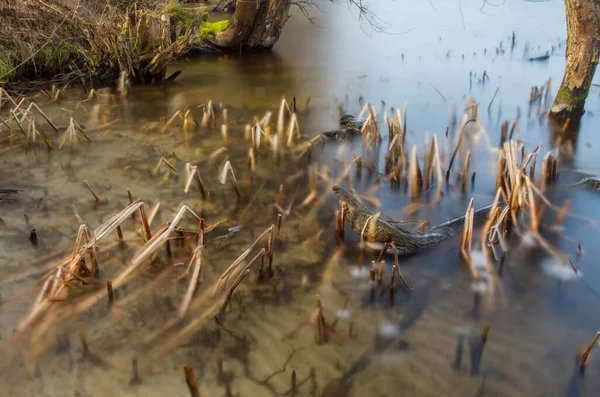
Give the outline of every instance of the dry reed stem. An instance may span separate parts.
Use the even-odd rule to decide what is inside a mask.
[[[88,182],[85,180],[84,179],[84,183],[89,190],[93,196],[95,198],[96,202],[100,202],[100,199]]]
[[[186,365],[183,368],[185,376],[186,383],[188,387],[191,397],[200,397],[200,395],[195,375],[194,369]]]
[[[160,201],[157,201],[151,209],[150,214],[148,217],[148,224],[151,226],[153,222],[154,219],[158,213],[158,211],[161,205]]]
[[[580,362],[580,371],[583,373],[585,369],[585,365],[589,355],[597,341],[600,336],[600,331],[598,331],[591,342],[586,348],[581,357]]]
[[[417,148],[415,144],[412,149],[410,164],[411,188],[411,196],[412,200],[417,200],[420,196],[423,184],[422,176],[420,168],[418,161]]]
[[[142,225],[142,229],[145,241],[149,241],[152,237],[152,235],[149,224],[148,219],[147,219],[145,214],[144,205],[139,206],[139,211]]]
[[[227,161],[224,168],[224,172],[223,174],[224,176],[228,172],[230,176],[232,185],[237,196],[238,200],[241,199],[241,195],[235,175],[232,167],[230,161]],[[221,182],[222,183],[224,183],[225,178],[222,177]]]
[[[171,221],[166,224],[153,235],[151,239],[140,248],[129,262],[129,266],[125,267],[117,276],[112,279],[114,289],[118,288],[124,284],[132,273],[149,257],[161,247],[166,241],[182,219],[186,212],[192,214],[197,221],[201,219],[196,213],[184,204],[174,216]],[[104,291],[100,291],[90,295],[72,307],[71,311],[73,314],[82,312],[88,308],[104,295]]]
[[[180,115],[181,112],[182,111],[178,110],[168,119],[162,127],[160,132],[163,133],[167,130],[176,118]]]
[[[363,107],[359,113],[359,116],[358,114],[357,119],[361,119],[366,111],[370,110],[370,106],[371,107],[369,103],[366,103]]]
[[[474,207],[474,198],[471,199],[467,208],[465,218],[464,226],[461,241],[461,249],[466,249],[468,244],[468,248],[467,252],[469,253],[471,252],[472,238],[473,221]]]
[[[377,280],[380,285],[383,279],[384,269],[385,261],[381,260],[379,262],[379,267],[378,269]]]
[[[188,109],[185,113],[182,119],[183,123],[182,127],[184,131],[189,132],[197,131],[198,129],[198,123],[191,113],[191,110]]]
[[[531,222],[530,231],[536,234],[539,230],[539,223],[535,203],[535,198],[533,194],[533,190],[531,186],[532,184],[530,179],[527,176],[525,179],[527,184],[528,190],[528,194],[530,210],[530,220]]]
[[[237,288],[249,273],[250,272],[250,268],[255,261],[260,257],[265,257],[265,251],[263,247],[260,252],[256,254],[252,260],[241,270],[229,289],[226,294],[221,308],[220,313],[224,312],[234,293]]]
[[[425,155],[425,187],[424,185],[425,190],[428,190],[433,179],[433,164],[435,153],[435,134],[432,140],[428,155],[426,150],[424,151]]]
[[[277,222],[276,237],[279,238],[280,236],[281,229],[282,223],[283,214],[281,213],[279,213],[277,218]]]
[[[288,132],[287,147],[291,146],[293,141],[294,129],[296,130],[296,134],[298,139],[300,138],[300,134],[298,122],[296,113],[292,113],[288,128]]]
[[[400,278],[403,284],[407,289],[408,290],[412,292],[413,288],[407,284],[401,272],[400,271],[399,256],[398,251],[394,243],[389,244],[394,251],[394,264],[393,271],[394,269]],[[395,272],[392,272],[392,277],[394,273]]]
[[[153,170],[152,173],[152,175],[157,175],[161,165],[164,163],[166,165],[177,175],[178,175],[176,168],[164,157],[161,157],[157,163],[157,164]]]
[[[449,179],[449,177],[453,162],[460,147],[466,130],[467,125],[472,122],[476,122],[476,119],[472,118],[468,120],[462,125],[462,126],[459,133],[457,144],[454,150],[450,160],[446,174],[446,183]]]
[[[224,282],[237,267],[252,251],[265,236],[273,230],[274,225],[272,225],[264,230],[254,242],[237,258],[219,278],[213,290],[213,295],[224,292],[226,286]]]
[[[194,253],[195,259],[195,264],[193,273],[185,296],[179,311],[179,317],[183,319],[185,315],[196,291],[199,286],[203,281],[202,271],[203,263],[204,238],[205,232],[205,222],[203,218],[199,222],[199,233],[197,246]]]
[[[188,176],[185,187],[184,192],[187,193],[191,185],[192,181],[195,181],[198,188],[201,194],[202,200],[206,200],[207,195],[201,180],[197,166],[194,166],[190,163],[186,163],[186,171]]]
[[[470,151],[467,151],[463,170],[462,181],[462,189],[463,193],[466,192],[467,186],[469,168],[471,155]]]
[[[114,296],[112,284],[111,280],[107,280],[106,283],[107,290],[108,302],[109,306],[112,306],[114,300]]]
[[[443,178],[442,169],[442,164],[440,159],[439,150],[439,145],[437,135],[436,133],[433,138],[435,148],[434,152],[434,156],[436,167],[436,172],[438,183],[436,194],[434,201],[436,203],[440,201],[442,197],[443,192],[442,191],[444,182]]]

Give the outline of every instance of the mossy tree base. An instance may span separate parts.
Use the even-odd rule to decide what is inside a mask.
[[[557,94],[550,111],[550,115],[555,121],[564,122],[568,119],[578,119],[582,117],[585,111],[584,110],[585,101],[587,93],[582,94],[574,92],[570,92],[561,88]]]
[[[272,48],[279,38],[284,25],[289,18],[289,12],[291,4],[291,0],[250,0],[242,2],[238,2],[233,18],[228,28],[217,34],[213,39],[207,40],[213,45],[221,50],[237,50],[241,48],[252,49],[267,49]]]
[[[585,100],[588,94],[600,54],[600,0],[565,0],[565,5],[567,24],[567,46],[566,53],[567,61],[564,76],[550,112],[550,117],[559,122],[564,122],[568,119],[579,119],[584,113]]]

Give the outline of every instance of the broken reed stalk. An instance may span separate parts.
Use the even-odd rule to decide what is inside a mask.
[[[420,196],[423,184],[423,181],[417,155],[417,148],[415,144],[412,149],[410,164],[411,188],[411,196],[412,200],[417,200]]]
[[[435,202],[441,201],[443,185],[444,183],[442,171],[442,165],[439,153],[439,146],[437,134],[433,136],[434,147],[435,145],[434,155],[436,166],[436,172],[438,183],[436,194],[436,197],[434,201]]]
[[[527,177],[525,178],[527,185],[528,191],[528,195],[530,211],[530,220],[531,224],[530,231],[536,234],[539,230],[538,214],[536,210],[535,199],[533,192],[531,180]]]
[[[579,366],[581,374],[582,373],[584,373],[585,369],[586,362],[591,352],[597,341],[600,336],[600,331],[598,331],[591,342],[586,348],[581,357]]]
[[[152,238],[152,234],[150,228],[147,217],[146,216],[143,204],[139,207],[139,211],[142,225],[143,235],[146,242],[147,242]]]
[[[327,343],[326,323],[324,315],[324,309],[319,295],[316,295],[316,310],[315,308],[316,316],[316,333],[315,337],[317,344]]]
[[[225,165],[225,172],[229,172],[229,173],[231,180],[232,185],[237,196],[238,200],[241,199],[241,194],[238,185],[236,177],[235,177],[233,169],[231,165],[230,161],[227,161]],[[224,178],[222,178],[221,183],[224,183]]]
[[[108,305],[109,307],[113,305],[114,297],[113,289],[111,280],[107,280],[106,282],[108,301]]]
[[[120,242],[124,242],[124,239],[122,229],[120,225],[118,225],[116,229],[117,231],[118,237]]]
[[[192,214],[197,221],[201,219],[196,213],[187,206],[183,204],[174,216],[172,220],[159,229],[151,239],[140,248],[129,262],[129,266],[126,266],[117,276],[112,279],[113,288],[117,288],[123,284],[129,277],[140,265],[163,245],[177,226],[186,212]],[[104,295],[105,291],[100,291],[90,295],[76,304],[71,309],[70,313],[80,313],[86,310]],[[122,211],[124,217],[129,216],[130,212]],[[102,230],[107,232],[114,229],[102,226],[105,228]],[[21,325],[24,327],[30,324],[30,322]],[[98,236],[100,234],[96,231],[94,235]],[[140,201],[137,205],[142,205]],[[99,240],[100,236],[95,238]]]
[[[199,220],[199,233],[197,246],[193,255],[195,258],[195,264],[193,273],[189,283],[187,291],[179,311],[179,317],[183,318],[187,311],[195,293],[203,281],[202,271],[203,265],[203,252],[204,246],[205,224],[204,218]]]
[[[274,241],[275,235],[274,231],[274,227],[272,226],[270,231],[268,235],[267,246],[267,267],[268,277],[271,278],[273,277],[273,272],[272,267],[273,261]],[[264,256],[264,251],[263,254]]]
[[[276,237],[279,238],[280,236],[281,229],[282,223],[283,214],[279,213],[277,218],[277,222]]]
[[[277,120],[277,134],[279,137],[283,137],[285,120],[285,116],[284,112],[286,105],[288,108],[288,112],[289,110],[289,106],[286,101],[285,98],[282,98]]]
[[[266,253],[264,247],[260,252],[256,254],[254,258],[242,269],[236,278],[227,292],[220,310],[220,313],[223,313],[231,299],[237,288],[249,273],[250,272],[250,268],[255,261],[260,257],[264,257]]]
[[[461,250],[464,254],[465,252],[469,253],[471,252],[472,242],[473,223],[474,211],[474,198],[471,199],[466,212],[465,219],[464,227],[461,240]]]
[[[89,183],[85,180],[84,179],[84,183],[91,193],[95,199],[97,203],[101,201],[100,200],[98,196],[93,189]]]
[[[142,380],[139,374],[138,365],[137,359],[133,358],[132,361],[132,379],[130,380],[130,384],[133,385],[138,385],[142,383]]]
[[[93,238],[90,238],[89,231],[85,225],[81,225],[79,229],[72,253],[69,257],[65,258],[59,265],[55,267],[42,278],[47,278],[47,283],[44,284],[36,301],[27,317],[19,324],[17,330],[21,331],[27,328],[33,324],[42,316],[47,313],[47,310],[54,301],[62,294],[64,289],[70,285],[70,281],[76,279],[82,282],[86,280],[78,276],[82,271],[87,274],[91,273],[96,275],[98,269],[95,255],[96,245],[110,233],[116,229],[120,223],[121,223],[141,206],[144,203],[138,200],[120,212],[112,217],[94,230]],[[92,262],[92,270],[87,269],[84,258],[88,253]],[[88,304],[92,304],[98,300],[105,292],[100,290],[93,299],[93,302],[89,300]],[[82,244],[84,237],[86,242]],[[113,287],[117,284],[113,282]]]
[[[335,223],[336,239],[338,246],[342,244],[342,241],[340,237],[341,225],[341,211],[339,210],[338,209],[335,213]]]
[[[378,284],[381,285],[383,279],[384,267],[385,261],[381,260],[380,259],[378,273],[377,278]]]
[[[287,146],[291,146],[293,142],[294,130],[296,131],[296,134],[298,138],[300,138],[300,134],[298,122],[296,113],[294,112],[291,117],[288,128],[288,133]]]
[[[467,151],[463,170],[462,181],[462,192],[465,193],[467,188],[468,175],[471,155],[470,151]]]
[[[161,165],[163,164],[167,165],[169,169],[171,169],[177,176],[178,174],[176,169],[165,157],[161,157],[157,163],[157,164],[153,170],[152,173],[152,175],[157,175]]]
[[[195,375],[194,369],[187,365],[183,367],[186,383],[188,387],[191,397],[200,397],[200,395]]]
[[[245,250],[229,267],[226,271],[222,274],[217,282],[213,291],[213,296],[219,293],[223,293],[226,287],[226,281],[230,275],[237,267],[252,251],[265,236],[270,232],[271,232],[274,226],[272,225],[264,230],[259,237],[255,240],[252,245]]]
[[[450,173],[454,160],[462,142],[463,138],[464,137],[467,125],[472,122],[476,122],[476,119],[472,118],[465,122],[460,130],[456,147],[455,148],[451,157],[446,174],[446,182],[448,182]],[[465,113],[463,119],[467,117]]]
[[[413,288],[407,284],[401,272],[400,271],[399,256],[397,248],[394,243],[389,244],[394,251],[394,266],[392,274],[392,281],[393,279],[394,269],[396,273],[397,273],[401,280],[403,284],[407,290],[412,291]]]
[[[201,194],[202,200],[206,200],[207,196],[206,192],[203,185],[199,174],[198,167],[193,165],[190,163],[186,163],[186,169],[188,177],[184,191],[186,193],[188,192],[191,185],[192,181],[195,181],[198,188]]]
[[[424,180],[425,186],[424,185],[425,190],[428,190],[433,179],[433,164],[435,153],[435,140],[433,137],[432,140],[428,155],[426,150],[425,153],[425,176]]]
[[[291,388],[290,392],[292,396],[295,396],[297,393],[297,378],[296,371],[294,370],[292,371],[291,380]]]

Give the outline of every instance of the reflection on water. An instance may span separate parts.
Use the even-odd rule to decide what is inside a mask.
[[[580,272],[575,279],[548,254],[513,236],[511,248],[488,289],[475,295],[472,277],[458,254],[458,239],[448,240],[435,249],[400,261],[412,293],[397,285],[391,298],[388,283],[393,258],[386,257],[383,289],[372,288],[368,268],[379,252],[360,250],[358,237],[347,230],[343,250],[336,249],[333,215],[338,205],[331,195],[331,185],[356,154],[372,171],[351,172],[352,186],[395,219],[429,220],[432,225],[463,214],[472,196],[478,207],[489,204],[494,198],[496,151],[502,123],[520,117],[518,136],[529,153],[541,142],[544,155],[557,140],[541,115],[547,104],[528,106],[530,88],[551,81],[556,89],[561,79],[565,22],[561,2],[510,1],[498,6],[473,2],[387,2],[373,8],[389,26],[390,35],[364,33],[354,11],[340,5],[325,5],[314,25],[297,15],[289,23],[273,53],[202,56],[172,66],[186,69],[174,84],[134,89],[128,100],[104,97],[75,106],[83,97],[74,89],[57,105],[43,106],[57,123],[66,126],[71,115],[85,125],[93,140],[57,150],[0,147],[0,188],[18,188],[20,193],[0,196],[0,318],[2,389],[10,396],[188,395],[181,367],[187,363],[195,369],[201,395],[424,396],[592,396],[598,385],[598,362],[593,351],[584,379],[572,375],[576,353],[597,331],[600,272],[594,266],[598,231],[597,193],[570,185],[580,177],[569,169],[598,172],[598,89],[593,87],[572,153],[561,149],[559,182],[549,188],[548,197],[559,206],[571,199],[571,213],[559,230],[551,228],[555,215],[547,209],[544,237],[554,248],[573,259]],[[337,127],[340,111],[357,114],[367,100],[381,113],[392,114],[407,101],[407,146],[422,149],[426,136],[439,135],[446,163],[457,137],[451,119],[461,115],[469,95],[479,102],[479,116],[486,133],[468,137],[465,147],[471,151],[471,170],[476,172],[474,188],[462,194],[460,188],[446,189],[441,205],[426,205],[411,213],[408,192],[391,188],[386,177],[377,182],[377,170],[383,172],[387,135],[378,150],[367,153],[360,139],[313,145],[310,156],[281,142],[276,159],[269,147],[260,147],[250,162],[246,124],[272,110],[275,121],[281,96],[296,97],[301,132],[306,138]],[[62,318],[45,331],[43,321],[25,334],[14,333],[43,285],[38,280],[69,254],[79,225],[83,220],[91,230],[128,205],[127,188],[146,202],[146,212],[159,206],[150,226],[155,233],[184,203],[216,227],[206,235],[204,280],[185,320],[176,317],[191,275],[185,271],[196,242],[191,238],[174,241],[133,272],[133,276],[115,291],[115,304],[107,308],[105,295],[90,301],[95,291],[103,291],[105,281],[119,276],[143,242],[139,220],[123,223],[124,245],[112,235],[100,245],[100,282],[73,287],[68,302],[55,302],[46,318]],[[218,276],[276,219],[279,210],[285,213],[275,248],[273,277],[263,281],[254,267],[217,323],[213,317],[220,300],[209,293]],[[227,142],[218,130],[182,131],[179,120],[163,132],[159,120],[189,109],[200,122],[206,101],[228,108]],[[194,185],[184,194],[187,162],[197,166],[211,200],[203,200]],[[237,200],[229,181],[222,185],[219,176],[227,159],[231,162],[243,199]],[[319,332],[315,326],[315,295],[320,295],[325,323]],[[529,55],[550,52],[549,61],[528,62]],[[188,216],[181,225],[188,232],[198,227]],[[70,309],[80,302],[92,302],[74,316]],[[176,171],[155,165],[164,156]],[[34,227],[39,238],[35,247],[27,238]],[[100,199],[96,201],[82,182],[88,181]],[[304,202],[314,188],[319,193],[313,202]],[[77,333],[84,334],[88,349],[83,348]],[[480,333],[490,325],[484,346]],[[131,363],[134,358],[140,374],[134,376]],[[461,150],[456,161],[461,165],[466,152]]]

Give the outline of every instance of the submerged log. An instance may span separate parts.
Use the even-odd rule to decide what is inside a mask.
[[[550,114],[554,119],[564,122],[569,118],[574,119],[580,118],[584,112],[584,106],[596,68],[600,54],[600,0],[565,0],[565,4],[567,24],[567,42],[566,55],[567,61],[564,76],[559,90],[552,106]]]

